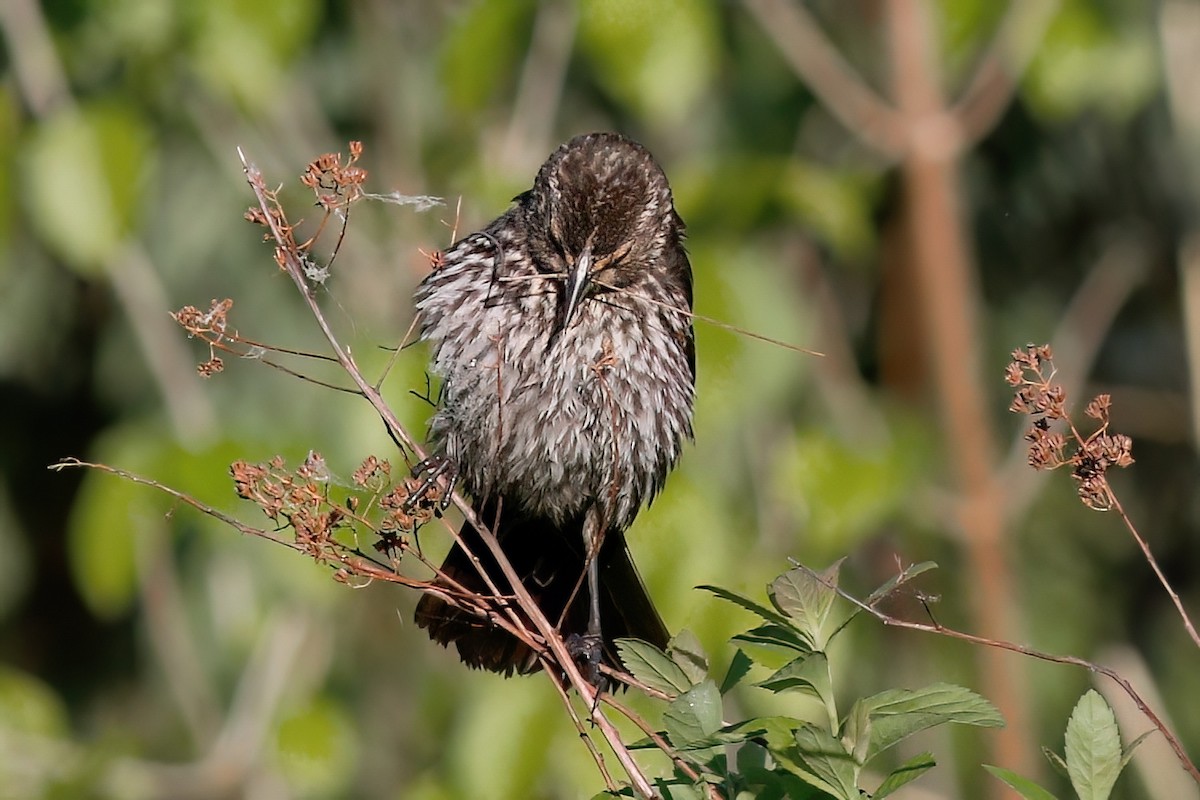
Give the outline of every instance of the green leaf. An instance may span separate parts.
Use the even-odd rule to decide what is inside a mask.
[[[1018,792],[1026,800],[1058,800],[1055,796],[1034,782],[1010,770],[990,765],[983,765],[986,770]]]
[[[308,705],[291,713],[280,722],[275,738],[275,754],[278,772],[297,795],[310,796],[344,795],[355,772],[355,762],[359,749],[354,727],[342,709],[330,701],[319,698]]]
[[[720,687],[720,691],[722,695],[726,694],[748,674],[754,662],[740,647],[735,653]]]
[[[776,692],[797,690],[816,697],[829,707],[832,700],[832,689],[827,658],[823,653],[813,653],[793,660],[766,679],[754,685]]]
[[[1068,771],[1072,785],[1081,800],[1107,800],[1120,773],[1122,756],[1119,732],[1112,710],[1098,692],[1090,689],[1078,702],[1068,722],[1065,737],[1065,752]]]
[[[936,762],[931,753],[926,752],[909,759],[890,772],[885,779],[871,796],[872,800],[881,800],[936,766]]]
[[[864,763],[901,740],[921,730],[947,723],[965,724],[983,727],[1003,727],[1003,719],[996,707],[979,695],[965,688],[949,684],[940,683],[916,690],[888,690],[857,702],[870,719],[870,743],[864,759]]]
[[[455,15],[456,22],[445,37],[441,59],[441,78],[447,98],[457,111],[474,111],[483,107],[506,81],[510,80],[524,51],[534,7],[529,0],[499,2],[486,0],[471,4]]]
[[[764,621],[788,628],[793,626],[786,616],[762,605],[744,596],[720,587],[711,585],[701,585],[696,588],[711,592],[718,597],[750,611],[761,617]]]
[[[782,625],[768,624],[732,637],[732,641],[742,642],[807,654],[813,651],[809,643],[796,633],[793,628]]]
[[[937,562],[926,561],[909,566],[873,591],[863,604],[870,606],[889,595],[899,586],[912,580],[925,572],[938,568]]]
[[[49,245],[74,269],[89,275],[99,274],[134,230],[141,207],[142,194],[150,174],[154,143],[146,123],[134,110],[110,103],[61,109],[35,129],[23,160],[27,170],[23,180],[31,219]]]
[[[640,0],[587,0],[579,4],[580,11],[578,35],[580,53],[591,63],[590,74],[606,91],[646,119],[664,126],[680,126],[705,98],[715,79],[721,44],[720,22],[715,6],[703,0],[675,0],[670,3],[647,3]]]
[[[683,629],[673,637],[668,646],[668,655],[687,677],[691,685],[696,685],[708,677],[709,664],[707,655],[696,636],[689,630]]]
[[[812,774],[819,778],[825,790],[844,800],[857,800],[860,796],[857,786],[858,766],[840,743],[826,730],[810,723],[805,723],[795,732],[795,741],[801,761]],[[805,774],[797,773],[803,778]]]
[[[1047,747],[1043,746],[1041,750],[1044,756],[1050,763],[1057,773],[1063,777],[1069,779],[1069,771],[1066,763],[1062,756]]]
[[[0,663],[0,731],[15,732],[49,738],[67,737],[70,732],[69,716],[66,705],[51,687],[35,676]]]
[[[779,576],[769,587],[768,594],[775,607],[791,619],[813,649],[822,650],[826,644],[824,629],[837,594],[836,588],[840,567],[844,559],[840,559],[822,572],[815,574],[800,566]]]
[[[678,696],[668,707],[664,714],[663,720],[671,743],[677,747],[685,747],[694,743],[705,742],[721,728],[722,707],[721,696],[714,681],[706,680]]]
[[[652,644],[636,639],[624,638],[616,641],[619,656],[626,669],[636,678],[650,687],[674,696],[686,692],[693,685],[681,668],[664,652]]]

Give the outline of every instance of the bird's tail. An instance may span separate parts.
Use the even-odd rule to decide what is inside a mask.
[[[561,621],[560,632],[564,637],[587,632],[588,604],[582,517],[560,527],[546,519],[508,515],[498,525],[497,538],[514,569],[551,624]],[[602,660],[609,665],[619,666],[614,641],[620,638],[638,638],[665,649],[670,635],[652,602],[630,556],[622,531],[608,531],[599,554],[601,628],[603,636]],[[463,662],[469,666],[506,674],[535,672],[540,666],[532,650],[506,631],[477,616],[450,606],[443,600],[427,593],[417,605],[415,619],[418,626],[427,629],[431,638],[445,646],[454,643]],[[446,577],[469,592],[490,596],[491,592],[465,551],[456,543],[440,568]],[[501,594],[511,594],[511,585],[503,578],[498,565],[472,526],[465,524],[460,537],[483,566]],[[439,579],[441,585],[451,588],[451,582]],[[491,522],[486,509],[482,519]]]

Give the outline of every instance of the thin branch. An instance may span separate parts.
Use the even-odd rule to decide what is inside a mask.
[[[297,287],[338,360],[383,421],[390,436],[408,459],[410,453],[424,459],[424,451],[403,427],[378,390],[365,379],[352,357],[342,346],[333,332],[320,307],[305,277],[304,267],[294,253],[281,246],[277,250],[283,260],[283,265]],[[239,149],[238,154],[248,181],[265,217],[265,223],[278,243],[288,241],[278,222],[273,216],[263,176],[256,166],[247,161],[245,154]]]
[[[797,74],[830,113],[842,123],[846,130],[877,152],[890,159],[898,159],[907,147],[904,121],[892,106],[869,87],[843,58],[801,3],[784,0],[744,0],[745,5]]]
[[[1112,509],[1117,511],[1127,529],[1138,545],[1160,583],[1171,599],[1189,635],[1198,648],[1200,646],[1200,637],[1193,622],[1183,604],[1179,595],[1170,583],[1161,569],[1149,546],[1126,513],[1118,498],[1106,480],[1105,485],[1110,505]]]
[[[888,594],[875,598],[875,602],[867,603],[843,589],[833,581],[807,566],[794,561],[794,565],[835,592],[860,610],[866,612],[886,626],[935,634],[989,648],[1003,650],[1048,662],[1081,667],[1095,674],[1103,675],[1118,685],[1163,736],[1174,752],[1180,763],[1196,782],[1200,784],[1200,770],[1189,758],[1181,743],[1126,678],[1111,668],[1075,656],[1054,654],[1009,641],[976,635],[945,626],[931,617],[932,623],[921,623],[898,618],[880,610],[877,606]]]

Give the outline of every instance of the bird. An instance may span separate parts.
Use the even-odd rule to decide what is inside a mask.
[[[430,372],[441,381],[440,397],[427,432],[430,457],[413,471],[458,481],[480,520],[491,529],[522,582],[595,681],[599,663],[620,666],[614,640],[629,636],[665,649],[671,637],[632,560],[624,537],[642,506],[654,499],[691,438],[696,369],[692,321],[693,277],[684,243],[685,231],[664,171],[645,147],[619,133],[599,132],[578,136],[559,146],[538,170],[532,188],[515,197],[509,209],[483,229],[461,238],[444,252],[414,293],[421,338],[431,344]],[[417,605],[414,621],[441,645],[454,644],[465,665],[504,674],[536,672],[541,666],[535,651],[506,631],[427,592]],[[453,545],[434,584],[445,590],[492,594],[460,543]],[[469,521],[459,536],[503,595],[513,589]]]

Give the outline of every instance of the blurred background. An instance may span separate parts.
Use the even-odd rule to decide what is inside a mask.
[[[251,202],[235,148],[260,166],[296,216],[312,204],[294,180],[314,156],[363,140],[371,191],[441,195],[448,205],[428,211],[362,203],[320,300],[342,339],[376,375],[411,322],[410,294],[436,248],[498,216],[557,143],[586,130],[615,129],[644,142],[664,165],[688,230],[701,315],[826,354],[818,359],[699,321],[696,438],[663,494],[630,533],[636,558],[670,626],[695,630],[721,670],[749,617],[693,587],[713,583],[758,597],[792,557],[817,568],[845,555],[844,584],[865,594],[904,564],[933,558],[942,568],[921,580],[939,622],[1117,666],[1152,697],[1194,755],[1200,752],[1200,656],[1119,518],[1084,509],[1067,474],[1030,472],[1002,373],[1012,348],[1049,341],[1073,409],[1101,390],[1113,394],[1113,429],[1133,436],[1136,464],[1112,481],[1188,607],[1200,611],[1200,496],[1196,455],[1200,342],[1200,4],[1193,0],[823,0],[510,2],[4,0],[0,12],[0,798],[574,798],[604,787],[548,682],[469,673],[410,624],[414,596],[390,585],[351,589],[302,556],[235,532],[155,492],[100,473],[46,471],[69,455],[148,474],[257,526],[262,515],[233,496],[229,462],[320,452],[343,479],[370,453],[400,461],[367,404],[245,360],[206,381],[194,369],[209,353],[175,328],[168,311],[232,297],[231,324],[247,337],[298,349],[320,349],[319,332],[243,211]],[[1002,708],[1007,730],[926,736],[941,765],[903,797],[1005,797],[980,763],[1005,765],[1066,791],[1038,750],[1061,747],[1066,715],[1090,682],[1086,672],[863,621],[856,622],[833,656],[842,701],[893,687],[952,681],[975,688]],[[1197,797],[1153,741],[1117,790],[1123,798]],[[404,352],[383,389],[405,420],[423,430],[424,351]],[[726,718],[793,711],[750,688],[727,702]],[[920,604],[898,599],[894,612],[925,622]],[[1128,740],[1150,727],[1135,714],[1121,720]]]

